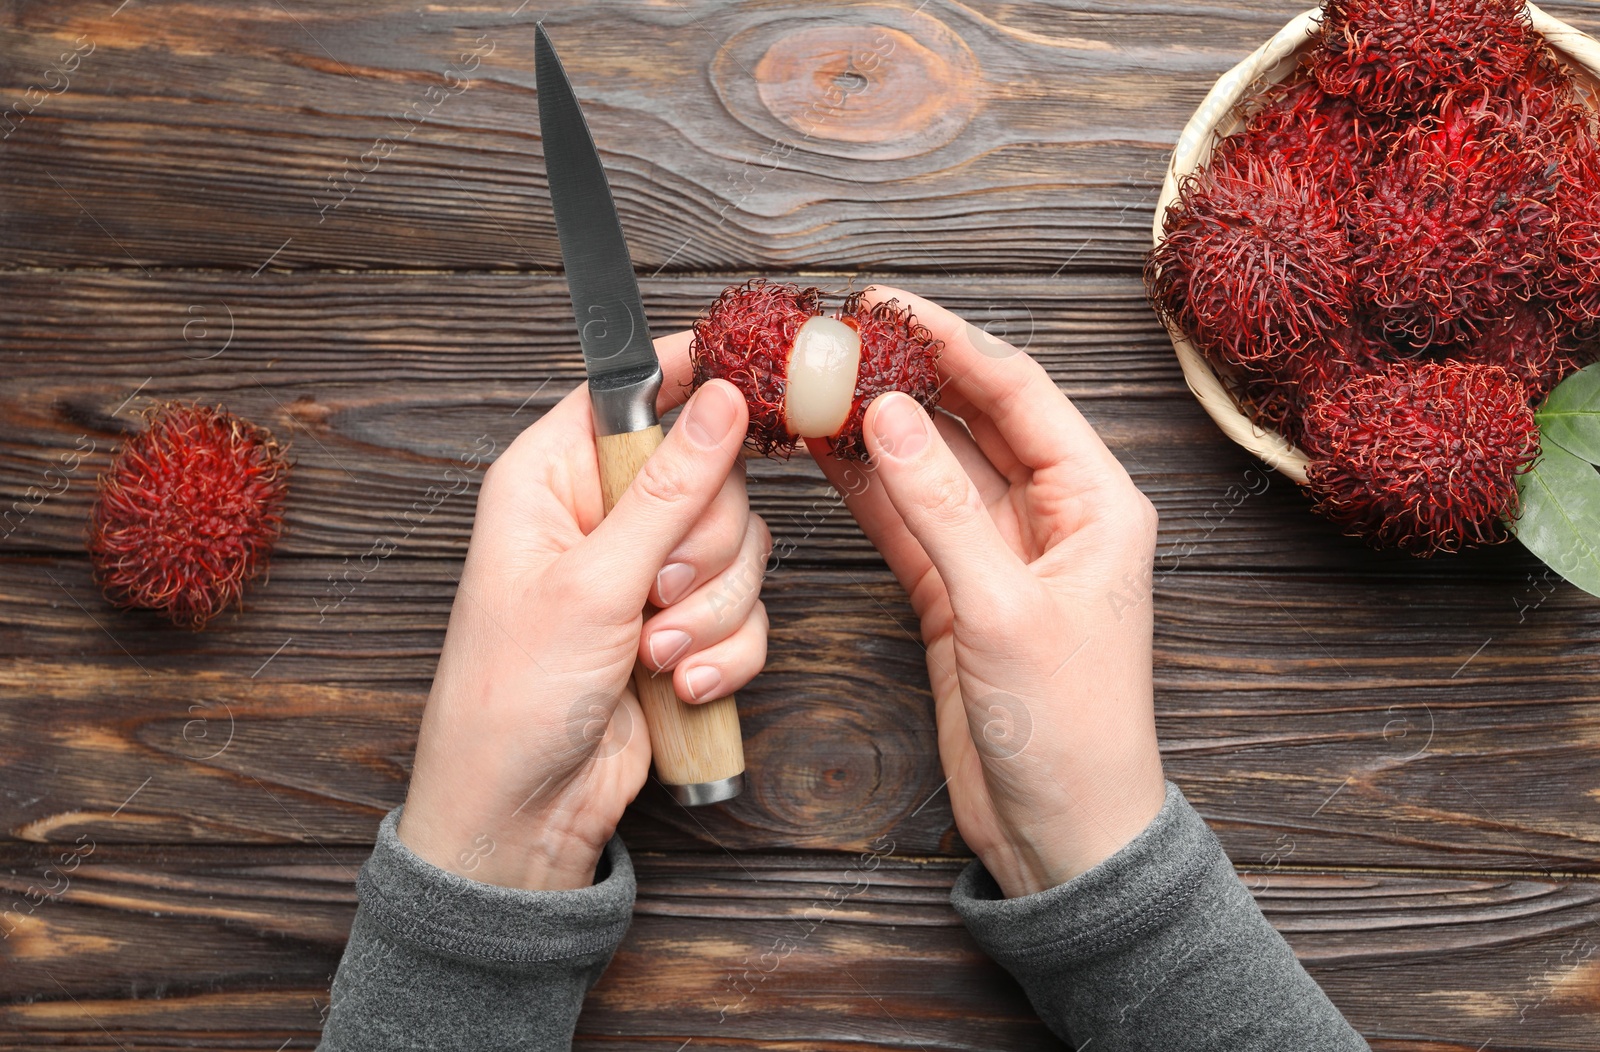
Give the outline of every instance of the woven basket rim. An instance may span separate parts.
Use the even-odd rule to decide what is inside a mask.
[[[1295,17],[1239,64],[1220,77],[1181,132],[1168,164],[1152,227],[1152,245],[1160,246],[1167,208],[1177,198],[1180,180],[1206,162],[1227,125],[1236,121],[1240,103],[1294,73],[1301,55],[1320,37],[1320,5]],[[1304,487],[1310,458],[1284,436],[1251,420],[1217,372],[1179,328],[1164,320],[1188,386],[1206,413],[1232,441]],[[1526,6],[1533,29],[1571,63],[1600,79],[1600,42],[1529,2]]]

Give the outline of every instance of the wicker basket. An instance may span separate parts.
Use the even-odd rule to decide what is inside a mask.
[[[1177,197],[1180,180],[1208,161],[1215,143],[1239,127],[1242,101],[1291,76],[1301,56],[1314,45],[1320,32],[1319,7],[1297,17],[1240,64],[1220,78],[1182,132],[1172,157],[1157,206],[1153,230],[1153,244],[1160,244],[1167,207]],[[1258,426],[1245,413],[1233,393],[1183,333],[1169,324],[1168,329],[1188,385],[1206,412],[1231,440],[1301,485],[1306,483],[1307,456],[1279,433]],[[1600,42],[1529,4],[1527,8],[1534,28],[1575,69],[1592,101],[1600,97]]]

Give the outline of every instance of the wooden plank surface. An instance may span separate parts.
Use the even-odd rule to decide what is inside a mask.
[[[499,450],[583,378],[565,290],[560,278],[470,275],[169,275],[0,273],[0,299],[29,305],[0,350],[7,383],[0,398],[0,550],[80,551],[93,480],[146,405],[169,398],[221,401],[292,442],[297,466],[282,553],[357,557],[404,518],[406,554],[459,556],[470,530],[472,497],[460,495],[406,519],[412,505],[484,436]],[[1341,568],[1352,564],[1459,577],[1478,572],[1525,574],[1543,569],[1516,544],[1423,563],[1406,555],[1372,552],[1312,514],[1300,489],[1230,444],[1194,401],[1137,276],[999,277],[918,276],[904,283],[1036,355],[1084,412],[1163,516],[1158,566],[1221,569]],[[753,506],[798,557],[876,566],[878,557],[803,451],[790,461],[749,460]],[[655,332],[686,328],[730,280],[718,276],[646,280],[644,290]],[[871,284],[873,275],[818,280],[835,290]]]
[[[564,55],[606,163],[636,263],[645,272],[877,268],[935,272],[1030,271],[1137,265],[1167,157],[1184,123],[1216,78],[1308,5],[1305,0],[1231,0],[1219,4],[1065,2],[799,5],[758,0],[527,7],[501,0],[417,8],[400,0],[239,4],[200,0],[176,17],[163,5],[54,0],[13,6],[0,38],[0,73],[12,98],[44,97],[5,141],[7,194],[0,195],[0,262],[29,266],[296,268],[540,269],[558,265],[533,106],[532,22],[542,14]],[[1541,5],[1591,33],[1600,28],[1595,4],[1572,0]],[[67,75],[51,72],[77,47],[93,47]]]
[[[1169,776],[1186,788],[1240,865],[1405,866],[1600,873],[1600,704],[1594,681],[1600,608],[1563,591],[1517,623],[1514,581],[1182,572],[1157,581],[1157,708]],[[417,724],[460,568],[454,562],[393,557],[326,615],[328,578],[341,564],[319,559],[284,560],[247,610],[200,635],[176,634],[147,614],[118,614],[95,595],[82,560],[11,558],[0,561],[0,681],[15,703],[0,710],[0,762],[26,790],[0,800],[0,825],[16,838],[69,843],[84,833],[102,841],[367,843],[381,814],[401,801]],[[730,806],[690,814],[652,788],[633,809],[623,833],[640,848],[857,850],[885,833],[919,854],[963,853],[941,787],[922,652],[905,596],[886,571],[778,567],[763,590],[773,624],[767,669],[740,696],[752,788]]]
[[[606,161],[655,328],[683,328],[724,285],[763,272],[843,290],[881,280],[913,287],[1038,356],[1162,512],[1156,583],[1158,718],[1167,770],[1208,818],[1266,912],[1375,1049],[1417,1052],[1592,1050],[1600,990],[1600,608],[1513,546],[1427,561],[1370,552],[1309,515],[1303,495],[1226,442],[1189,395],[1137,274],[1167,151],[1211,83],[1307,1],[975,3],[605,2],[539,10],[510,3],[33,1],[0,11],[0,371],[0,891],[25,908],[0,944],[0,1048],[312,1048],[354,903],[351,882],[381,814],[400,800],[471,521],[474,487],[415,509],[480,436],[499,449],[581,379],[534,122],[532,25],[542,15],[565,56]],[[916,626],[902,594],[810,461],[748,461],[752,501],[788,552],[766,588],[774,625],[768,669],[742,696],[753,787],[735,804],[690,815],[651,786],[623,822],[642,882],[635,925],[579,1025],[581,1049],[945,1049],[1056,1048],[1010,980],[975,948],[944,898],[966,856],[942,789]],[[108,608],[91,586],[80,534],[96,474],[153,399],[222,401],[291,440],[297,464],[285,543],[247,609],[197,636]],[[770,976],[751,965],[849,873],[847,855],[887,834],[895,854]],[[1600,3],[1567,0],[1545,10],[1597,32]],[[400,541],[375,572],[351,570],[379,537]],[[63,887],[60,858],[88,850]]]
[[[640,889],[635,921],[617,957],[589,1001],[578,1030],[588,1048],[633,1048],[669,1038],[707,1047],[906,1048],[969,1050],[1060,1047],[1038,1023],[1015,984],[973,944],[947,905],[948,888],[961,862],[913,858],[897,845],[871,874],[852,869],[849,859],[758,853],[635,856]],[[96,844],[63,886],[16,923],[10,968],[0,974],[0,1028],[37,1033],[41,1042],[79,1047],[105,1041],[97,1022],[131,1039],[177,1047],[311,1047],[354,904],[353,874],[365,852],[346,848],[137,848]],[[1299,869],[1244,872],[1263,908],[1321,983],[1365,1032],[1416,1048],[1588,1049],[1580,1027],[1598,1008],[1591,979],[1600,966],[1600,887],[1593,882],[1508,877],[1333,873]],[[0,860],[0,889],[16,897],[39,885],[53,858],[32,848],[10,848]],[[18,996],[56,983],[72,996],[31,1003]],[[796,947],[775,965],[769,952],[779,939]],[[143,948],[155,941],[172,948],[154,962]]]

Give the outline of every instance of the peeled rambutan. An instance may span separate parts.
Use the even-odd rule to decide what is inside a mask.
[[[757,279],[740,286],[728,286],[695,325],[691,353],[695,387],[714,377],[730,381],[745,395],[749,413],[749,443],[763,455],[791,452],[796,440],[787,430],[784,411],[785,375],[794,339],[802,324],[820,312],[821,290],[814,287],[804,288]]]
[[[1374,171],[1357,196],[1352,236],[1362,301],[1371,308],[1386,335],[1420,350],[1470,339],[1504,315],[1511,302],[1529,297],[1545,264],[1555,226],[1556,169],[1549,159],[1553,143],[1545,127],[1510,99],[1489,96],[1461,97],[1446,101],[1438,115],[1423,119],[1403,133],[1387,162]]]
[[[1366,114],[1347,98],[1329,94],[1310,76],[1298,75],[1268,90],[1242,129],[1219,142],[1209,165],[1228,169],[1248,157],[1271,167],[1297,169],[1338,198],[1353,189],[1367,169],[1381,162],[1395,133],[1388,118]]]
[[[1319,499],[1315,509],[1350,533],[1380,547],[1394,547],[1421,556],[1506,540],[1504,521],[1518,512],[1517,476],[1530,467],[1539,453],[1539,434],[1523,383],[1500,366],[1452,361],[1399,361],[1312,397],[1302,421],[1312,459],[1308,469],[1309,490]]]
[[[155,610],[179,626],[199,629],[230,605],[241,604],[244,586],[267,567],[271,548],[280,534],[290,466],[283,450],[268,431],[218,408],[168,402],[146,412],[147,429],[127,441],[98,481],[98,495],[89,519],[88,548],[96,579],[110,600],[122,607]]]
[[[1365,112],[1395,114],[1426,111],[1439,97],[1461,89],[1492,89],[1502,84],[1524,66],[1537,40],[1522,0],[1324,0],[1321,37],[1312,59],[1316,78],[1327,92],[1348,97]]]
[[[1185,180],[1164,219],[1164,238],[1147,260],[1146,277],[1152,300],[1165,317],[1212,359],[1279,375],[1294,357],[1349,325],[1355,281],[1351,271],[1352,250],[1336,200],[1302,170],[1277,166],[1243,154],[1231,156],[1225,165],[1206,167]]]
[[[936,365],[944,344],[894,299],[869,305],[861,292],[849,295],[834,315],[823,315],[821,290],[757,279],[726,289],[695,324],[691,350],[694,387],[716,378],[732,382],[745,396],[749,409],[748,445],[765,455],[787,456],[801,438],[824,438],[835,457],[863,460],[868,454],[861,428],[865,410],[874,398],[890,391],[902,391],[930,410],[937,404],[940,386]]]

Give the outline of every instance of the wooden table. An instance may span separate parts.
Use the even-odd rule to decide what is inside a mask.
[[[1265,909],[1338,1004],[1381,1050],[1600,1049],[1600,602],[1552,580],[1515,547],[1428,561],[1371,553],[1310,514],[1303,495],[1229,444],[1192,401],[1138,276],[1161,172],[1178,130],[1215,78],[1299,9],[1285,0],[1209,4],[918,0],[829,4],[644,0],[591,5],[193,0],[19,0],[0,15],[3,341],[0,392],[0,690],[0,875],[11,906],[0,951],[0,1047],[311,1048],[354,907],[352,881],[382,814],[399,802],[472,518],[473,494],[428,494],[482,435],[500,449],[582,377],[545,188],[533,86],[533,20],[547,16],[606,159],[656,330],[683,328],[723,285],[758,272],[803,276],[836,290],[884,279],[924,293],[1036,354],[1091,420],[1162,513],[1156,584],[1158,709],[1168,771],[1211,822]],[[579,1025],[583,1048],[1004,1049],[1056,1047],[1010,979],[978,951],[946,903],[947,887],[969,854],[955,834],[937,760],[922,655],[906,599],[810,461],[750,461],[752,503],[794,552],[766,582],[773,637],[767,671],[741,694],[752,785],[732,806],[689,812],[649,789],[622,828],[640,871],[637,919]],[[146,405],[172,397],[224,403],[294,442],[290,533],[246,610],[194,635],[107,606],[93,587],[80,539],[96,476]],[[884,835],[895,846],[862,889],[856,856]],[[1548,8],[1594,33],[1600,6],[1562,1]],[[805,932],[776,969],[761,955]]]

